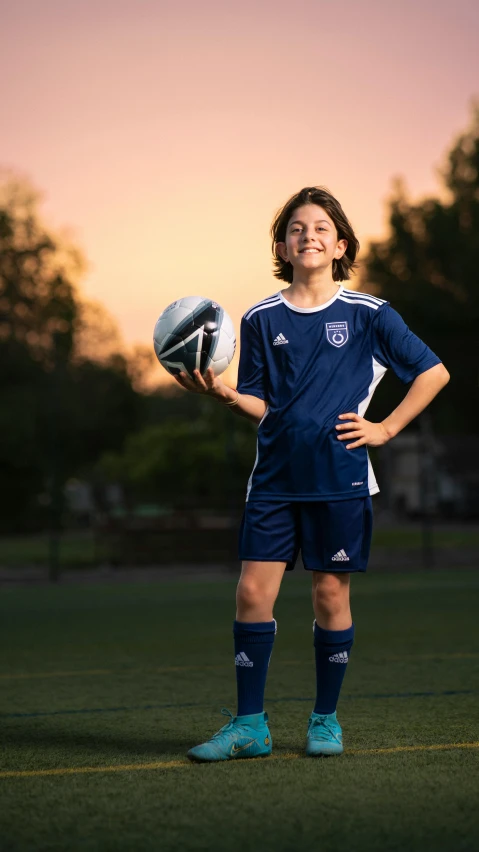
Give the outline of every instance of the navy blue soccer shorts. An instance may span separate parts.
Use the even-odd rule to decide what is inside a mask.
[[[366,571],[369,555],[372,532],[372,501],[370,495],[341,501],[281,502],[252,501],[246,503],[239,534],[239,559],[243,561],[283,561],[287,563],[287,570],[293,570],[300,550],[301,550],[304,568],[308,570],[349,573]]]

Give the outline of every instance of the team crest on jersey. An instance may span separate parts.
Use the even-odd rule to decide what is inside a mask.
[[[330,344],[338,348],[342,346],[347,342],[349,337],[348,328],[348,323],[344,320],[339,322],[334,322],[326,323],[326,327],[327,339]]]

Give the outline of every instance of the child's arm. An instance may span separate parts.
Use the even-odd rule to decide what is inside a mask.
[[[215,377],[212,368],[208,368],[203,378],[199,370],[194,371],[194,380],[185,373],[181,373],[175,377],[178,383],[184,388],[193,392],[206,394],[215,398],[230,408],[233,412],[258,424],[265,415],[267,404],[263,399],[252,395],[240,394],[235,390],[224,384],[220,377]]]
[[[338,439],[342,441],[354,439],[354,443],[345,445],[347,450],[367,444],[371,446],[380,446],[394,437],[409,423],[424,410],[444,386],[449,382],[450,374],[441,362],[427,370],[416,377],[404,399],[392,413],[380,423],[373,423],[355,413],[348,413],[339,415],[339,419],[348,419],[347,423],[336,425],[336,429],[344,434],[338,434]]]

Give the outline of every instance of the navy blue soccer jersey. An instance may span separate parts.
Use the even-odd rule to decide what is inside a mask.
[[[301,308],[293,305],[279,292],[254,305],[242,318],[238,391],[264,399],[268,406],[258,429],[257,456],[247,489],[247,500],[307,501],[312,500],[344,500],[379,492],[366,445],[349,450],[337,436],[338,415],[353,411],[363,417],[377,385],[389,367],[405,384],[441,361],[406,325],[400,316],[387,302],[376,297],[346,289],[341,283],[336,294],[325,304],[312,308]]]

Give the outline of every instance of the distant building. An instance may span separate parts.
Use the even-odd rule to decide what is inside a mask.
[[[392,513],[411,517],[431,514],[454,518],[479,517],[479,452],[476,439],[472,436],[445,436],[425,435],[419,432],[407,431],[398,436],[377,453],[382,475],[381,491],[383,508]]]

